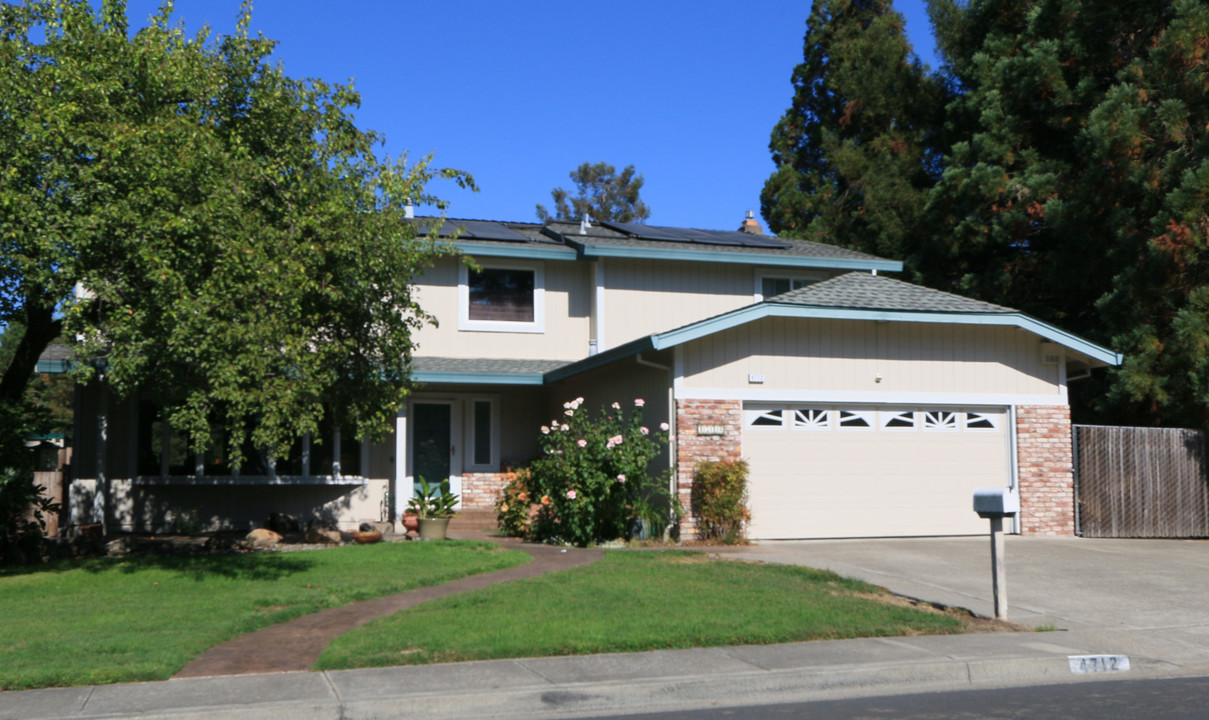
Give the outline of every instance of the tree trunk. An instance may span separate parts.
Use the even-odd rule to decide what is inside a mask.
[[[53,306],[30,303],[25,306],[25,331],[17,347],[13,358],[7,368],[0,368],[3,374],[0,378],[0,403],[11,405],[19,403],[22,399],[30,379],[36,371],[38,359],[49,344],[61,334],[63,320],[54,318]]]

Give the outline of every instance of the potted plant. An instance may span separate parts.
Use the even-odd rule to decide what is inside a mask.
[[[420,539],[445,539],[449,520],[455,513],[454,509],[460,496],[451,492],[448,478],[436,485],[430,485],[422,476],[418,481],[417,496],[409,500],[409,511],[418,518]]]

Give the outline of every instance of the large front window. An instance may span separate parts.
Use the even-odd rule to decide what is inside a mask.
[[[459,330],[539,333],[544,331],[544,273],[541,263],[510,262],[483,266],[479,269],[461,268],[459,282]]]
[[[313,436],[309,434],[297,440],[274,459],[249,443],[242,448],[243,461],[238,469],[229,463],[225,434],[221,426],[214,426],[205,448],[199,453],[190,448],[184,437],[168,424],[161,409],[152,401],[140,401],[137,437],[137,474],[146,477],[298,477],[362,476],[362,444],[349,433],[341,433],[326,416],[320,423],[320,431]]]
[[[534,319],[534,271],[522,269],[486,268],[476,271],[470,271],[468,279],[469,303],[469,320],[533,323]]]

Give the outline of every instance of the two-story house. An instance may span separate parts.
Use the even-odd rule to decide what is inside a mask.
[[[985,533],[985,525],[970,509],[975,487],[1017,487],[1023,504],[1017,530],[1029,533],[1069,533],[1074,530],[1067,383],[1121,359],[1116,354],[1016,311],[886,278],[902,264],[824,244],[764,236],[750,215],[738,231],[712,231],[615,223],[444,221],[439,231],[475,260],[476,268],[449,256],[415,281],[420,305],[440,321],[419,331],[413,369],[421,386],[399,411],[394,439],[379,445],[357,444],[330,429],[333,442],[312,446],[304,437],[294,458],[231,473],[177,449],[170,431],[134,399],[114,403],[105,447],[94,430],[79,432],[72,516],[78,522],[102,513],[120,527],[152,530],[191,508],[205,525],[245,527],[274,510],[354,525],[368,519],[397,518],[418,479],[450,478],[466,509],[491,509],[512,468],[522,466],[536,453],[539,428],[560,414],[564,402],[582,396],[590,410],[641,397],[649,424],[669,423],[673,490],[689,508],[693,467],[700,459],[745,458],[750,464],[751,537],[764,538],[899,536]],[[83,402],[83,418],[96,413],[105,393],[94,390]],[[693,536],[692,517],[681,522],[682,536]],[[99,466],[108,493],[96,492]]]

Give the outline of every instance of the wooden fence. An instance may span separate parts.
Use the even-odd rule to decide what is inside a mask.
[[[1112,538],[1182,538],[1209,537],[1209,481],[1206,472],[1206,440],[1204,431],[1186,429],[1074,426],[1074,449],[1077,533],[1085,537]]]

